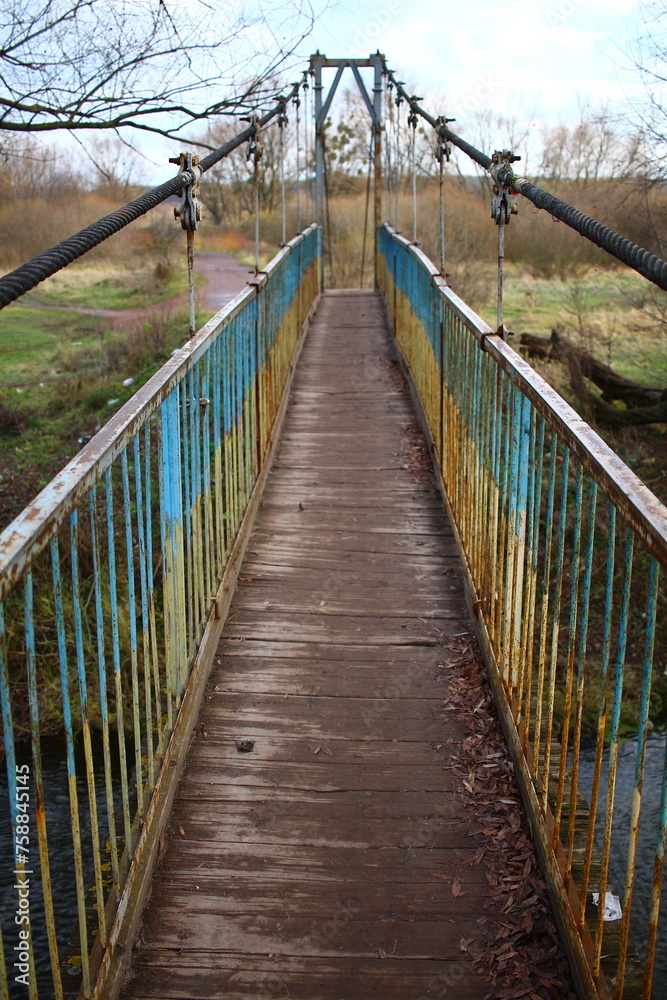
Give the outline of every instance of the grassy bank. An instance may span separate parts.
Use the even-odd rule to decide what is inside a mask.
[[[102,318],[72,312],[14,306],[0,312],[0,493],[1,527],[5,527],[74,454],[187,339],[188,315],[183,308],[163,308],[133,322],[126,328],[114,329]]]

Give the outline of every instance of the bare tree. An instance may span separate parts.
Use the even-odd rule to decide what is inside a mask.
[[[225,219],[238,221],[242,216],[254,212],[254,163],[246,157],[246,146],[241,146],[208,170],[202,181],[201,198],[213,222],[218,225]],[[260,209],[270,211],[275,207],[278,191],[280,171],[280,135],[278,125],[273,125],[260,133],[259,141],[262,153],[258,169],[258,200]],[[227,121],[218,121],[208,129],[201,140],[202,144],[213,147],[219,146],[231,138],[237,131],[235,123]],[[290,127],[286,126],[284,140],[284,154],[286,158],[290,145]]]
[[[127,200],[130,188],[140,179],[141,169],[140,157],[132,147],[113,134],[96,134],[92,140],[89,155],[95,167],[97,181],[96,186],[97,190],[109,197],[119,200]]]
[[[639,91],[630,97],[629,117],[633,126],[641,132],[646,142],[647,153],[656,177],[664,178],[667,147],[667,8],[662,0],[645,0],[639,7],[641,27],[633,55],[633,71],[640,84]]]
[[[13,133],[132,128],[174,137],[187,124],[217,113],[242,113],[262,99],[278,67],[288,66],[299,42],[309,33],[317,13],[310,0],[274,0],[269,4],[248,4],[238,0],[221,5],[205,0],[192,0],[187,4],[171,0],[0,0],[0,131]]]

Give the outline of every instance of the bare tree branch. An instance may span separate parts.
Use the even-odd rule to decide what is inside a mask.
[[[273,92],[272,80],[278,68],[290,68],[297,46],[310,33],[316,13],[309,0],[277,0],[270,4],[233,0],[221,9],[202,0],[182,4],[165,0],[0,0],[0,131],[17,133],[132,128],[174,138],[189,123],[217,114],[245,114]]]

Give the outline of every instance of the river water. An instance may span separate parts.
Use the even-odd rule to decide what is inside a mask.
[[[41,740],[43,777],[51,882],[59,949],[62,958],[77,922],[77,905],[73,874],[74,856],[71,830],[65,738],[49,737]],[[18,942],[18,927],[15,922],[17,899],[12,872],[14,868],[5,760],[0,765],[0,917],[12,1000],[24,1000],[29,995],[26,987],[15,982],[14,958],[9,957]],[[40,998],[51,996],[53,992],[42,894],[39,887],[41,882],[33,791],[31,784],[29,866],[35,874],[30,883],[30,920],[35,949],[37,983]],[[88,799],[81,742],[77,746],[77,782],[84,865],[84,883],[87,893],[94,882]],[[107,842],[108,826],[102,770],[102,747],[99,739],[94,741],[93,754],[96,762],[98,819],[102,846]],[[67,993],[77,993],[80,983],[80,968],[74,965],[65,973],[63,987]],[[18,745],[17,750],[17,764],[31,764],[29,745]],[[117,815],[121,798],[116,794],[115,810]],[[114,761],[114,776],[119,776],[118,763]],[[74,950],[81,952],[78,943]]]
[[[644,959],[646,943],[659,810],[667,741],[665,734],[650,736],[647,742],[635,883],[631,917],[631,933],[640,956]],[[619,746],[618,768],[612,834],[609,880],[619,896],[623,895],[628,845],[628,834],[633,794],[637,739],[628,739]],[[667,888],[663,879],[663,904],[660,918],[652,1000],[667,1000]],[[581,789],[590,801],[595,751],[591,748],[582,752],[580,779]],[[600,801],[596,817],[598,844],[602,844],[602,835],[609,753],[607,749],[604,754]]]

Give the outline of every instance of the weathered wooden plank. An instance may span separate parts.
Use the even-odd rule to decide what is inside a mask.
[[[429,738],[410,740],[379,740],[368,737],[355,741],[333,737],[328,741],[304,739],[302,734],[296,737],[275,733],[262,739],[261,746],[256,743],[257,751],[261,752],[263,760],[282,765],[283,762],[312,762],[314,757],[318,758],[319,765],[335,767],[362,762],[367,766],[380,765],[412,766],[416,769],[433,766],[439,759],[445,767],[449,756],[460,745],[461,733],[454,724],[452,728],[453,735],[443,741]],[[229,732],[217,734],[201,726],[199,738],[190,753],[195,754],[199,747],[210,747],[212,753],[217,753],[220,761],[240,756],[236,746],[236,737]],[[331,757],[322,750],[317,754],[313,753],[318,746],[325,746],[333,751]]]
[[[395,914],[389,909],[368,919],[353,917],[342,900],[339,906],[323,904],[318,913],[302,917],[284,907],[274,913],[252,912],[244,914],[212,913],[200,908],[196,895],[188,907],[164,908],[161,913],[161,928],[146,927],[142,950],[147,952],[153,947],[164,948],[163,939],[171,940],[172,946],[184,951],[218,950],[260,955],[288,953],[306,956],[340,957],[340,952],[355,958],[382,958],[381,952],[403,959],[432,959],[457,960],[461,954],[460,942],[462,937],[472,939],[480,933],[475,914],[462,915],[453,910],[447,916],[443,911],[417,920],[415,914],[404,911]]]
[[[289,619],[262,615],[244,611],[227,627],[227,636],[251,640],[256,637],[282,639],[293,637],[297,641],[322,641],[342,642],[347,636],[352,641],[358,641],[359,633],[365,634],[374,645],[441,645],[448,633],[445,616],[428,620],[379,617],[361,616],[292,614]],[[465,605],[463,601],[444,610],[450,621],[458,620],[465,612]]]
[[[222,709],[213,717],[201,721],[201,738],[229,736],[235,739],[246,739],[263,740],[276,733],[296,739],[300,737],[316,743],[324,741],[328,744],[333,740],[355,741],[361,743],[368,741],[427,742],[439,743],[456,737],[458,730],[454,722],[447,719],[405,719],[396,711],[385,714],[376,712],[367,717],[345,717],[331,713],[320,717],[312,711],[291,718],[287,716],[287,706],[282,706],[282,710],[273,714],[248,711],[226,712]]]
[[[445,770],[439,763],[416,770],[412,764],[372,766],[361,760],[351,764],[329,761],[333,750],[328,746],[318,751],[324,760],[314,764],[313,759],[297,762],[284,762],[279,765],[261,759],[253,761],[254,753],[232,755],[231,747],[227,757],[221,757],[219,744],[200,743],[188,758],[192,766],[196,765],[196,773],[187,786],[195,795],[209,795],[211,788],[232,786],[245,789],[244,798],[249,795],[252,788],[279,789],[296,797],[298,792],[337,792],[342,799],[342,793],[355,790],[394,792],[452,792],[456,787],[458,776]]]
[[[333,997],[357,1000],[363,996],[389,998],[393,1000],[413,1000],[417,998],[461,995],[470,1000],[482,1000],[488,992],[488,986],[470,970],[469,965],[459,960],[445,961],[436,959],[410,960],[387,954],[384,960],[334,956],[310,958],[280,954],[252,956],[251,962],[241,953],[224,953],[153,951],[149,965],[137,963],[133,984],[137,1000],[160,997],[178,1000],[195,997],[199,1000],[226,1000],[230,998],[287,997],[293,1000],[329,1000]]]
[[[395,698],[408,689],[412,697],[433,698],[434,683],[444,688],[445,682],[437,665],[432,670],[412,671],[404,666],[383,665],[379,677],[377,667],[366,665],[359,666],[346,663],[341,671],[339,661],[307,662],[295,658],[291,660],[226,657],[223,674],[219,676],[215,686],[219,691],[311,696],[335,697],[339,695],[358,698],[367,696],[370,682],[378,698]]]
[[[275,880],[343,884],[374,880],[384,883],[418,885],[422,883],[443,885],[447,891],[456,877],[462,885],[487,884],[486,871],[479,863],[478,848],[386,847],[376,849],[296,846],[287,853],[282,845],[263,844],[260,853],[253,844],[223,844],[186,840],[179,836],[176,841],[169,841],[165,854],[165,867],[173,873],[172,877],[198,877],[208,874],[231,880],[271,879]]]
[[[446,657],[451,657],[453,651],[446,642],[443,647],[430,647],[422,646],[419,651],[419,658],[415,660],[415,651],[412,647],[396,645],[389,648],[384,645],[360,642],[356,643],[331,642],[331,643],[277,640],[267,640],[256,637],[251,643],[243,639],[233,639],[223,634],[218,650],[218,656],[231,655],[255,657],[262,656],[297,658],[355,664],[362,662],[373,663],[397,663],[404,662],[420,664],[438,662],[446,662]],[[462,635],[470,635],[469,627],[464,620],[457,625],[453,624],[452,642]]]
[[[197,912],[208,917],[227,919],[231,922],[238,918],[255,917],[258,923],[265,914],[285,915],[291,920],[317,923],[334,917],[339,908],[344,911],[346,921],[360,923],[393,918],[399,924],[448,923],[453,918],[473,918],[478,912],[480,887],[462,882],[461,892],[454,898],[450,887],[435,879],[431,884],[421,883],[417,892],[411,884],[386,882],[357,882],[324,886],[320,883],[274,881],[267,878],[236,881],[211,875],[203,870],[198,875],[172,876],[167,884],[155,888],[155,901],[163,913]],[[416,941],[406,946],[416,949]],[[454,947],[458,948],[460,938],[456,938]]]
[[[311,718],[316,711],[319,720],[330,719],[361,722],[370,727],[376,715],[391,719],[419,722],[437,720],[444,722],[450,714],[444,701],[435,702],[433,697],[419,699],[412,697],[408,673],[404,683],[392,693],[393,697],[351,697],[341,694],[330,696],[320,695],[316,696],[266,693],[232,693],[216,690],[218,683],[207,695],[207,701],[201,715],[202,724],[215,723],[229,716],[234,718],[260,716],[279,720],[286,717],[297,722]]]
[[[308,810],[300,803],[282,803],[279,797],[274,801],[236,802],[220,803],[203,811],[201,803],[186,801],[181,795],[174,806],[173,815],[174,824],[172,836],[180,836],[179,827],[185,831],[184,839],[195,841],[255,843],[260,851],[263,844],[282,844],[288,851],[294,846],[317,846],[347,848],[368,848],[426,846],[436,848],[469,846],[470,836],[466,822],[460,818],[460,804],[457,798],[443,799],[426,815],[397,815],[401,808],[393,802],[383,802],[384,808],[376,807],[372,816],[363,813],[367,803],[358,802],[349,810],[342,811],[335,801],[323,798],[316,810]],[[159,922],[161,916],[157,914],[152,918]]]

